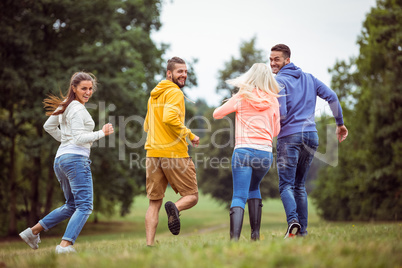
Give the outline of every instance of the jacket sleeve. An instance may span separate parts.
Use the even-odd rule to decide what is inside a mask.
[[[149,103],[148,106],[147,113],[145,118],[143,127],[145,132],[148,132],[149,128],[148,120],[149,114]]]
[[[54,115],[51,115],[47,120],[43,126],[46,132],[50,134],[53,138],[59,142],[61,142],[61,131],[59,128],[59,117]]]
[[[68,119],[69,119],[71,126],[71,130],[73,138],[74,143],[77,145],[81,145],[91,143],[104,137],[105,135],[103,131],[101,130],[93,132],[85,129],[85,117],[90,116],[86,110],[85,109],[81,109],[77,111]]]
[[[275,109],[273,118],[274,122],[274,126],[273,137],[277,137],[279,135],[281,127],[280,126],[280,116],[279,103],[277,100],[277,104],[274,109]]]
[[[278,98],[280,115],[280,120],[282,121],[286,119],[287,115],[287,93],[288,95],[287,90],[285,85],[280,78],[276,77],[276,79],[281,89],[281,90],[279,93],[280,97]]]
[[[318,96],[328,102],[329,105],[336,122],[337,125],[340,126],[344,124],[343,120],[342,109],[338,98],[336,94],[333,90],[328,87],[322,82],[316,78],[315,77],[315,82],[317,93]]]
[[[190,140],[194,140],[195,136],[184,124],[180,119],[181,115],[185,114],[184,106],[185,108],[184,101],[184,96],[182,92],[178,90],[179,91],[174,91],[166,95],[166,102],[164,106],[162,122],[169,126],[172,131],[180,138],[185,137],[188,135]],[[179,107],[183,107],[182,109]]]
[[[215,119],[221,119],[227,115],[231,113],[236,111],[237,109],[238,96],[237,94],[232,97],[225,103],[221,106],[215,109],[215,110],[213,113],[214,120]]]

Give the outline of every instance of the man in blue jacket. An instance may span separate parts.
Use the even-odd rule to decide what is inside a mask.
[[[279,44],[271,48],[270,61],[270,65],[273,73],[276,74],[276,79],[282,89],[279,97],[281,120],[281,130],[277,140],[277,164],[279,179],[279,190],[286,214],[288,225],[285,238],[297,235],[303,236],[307,235],[308,212],[307,207],[307,193],[305,187],[305,183],[307,174],[315,153],[318,147],[318,136],[315,123],[315,109],[317,96],[327,101],[335,119],[337,127],[336,134],[339,142],[345,140],[348,134],[348,130],[344,125],[341,107],[336,93],[319,80],[309,73],[304,73],[301,69],[290,62],[291,51],[287,45]]]

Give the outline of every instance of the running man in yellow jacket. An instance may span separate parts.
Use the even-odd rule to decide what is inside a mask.
[[[188,145],[186,138],[188,137],[194,147],[199,145],[199,137],[195,135],[184,125],[185,117],[185,110],[184,95],[180,88],[184,87],[187,77],[187,68],[185,62],[180,58],[174,57],[168,61],[166,76],[166,80],[161,81],[151,92],[148,104],[148,109],[144,124],[144,129],[147,134],[147,140],[145,146],[147,151],[146,166],[146,188],[149,205],[145,218],[146,235],[147,245],[154,246],[155,235],[159,219],[159,213],[168,183],[169,183],[174,191],[182,196],[176,203],[169,201],[165,203],[165,207],[168,218],[168,226],[173,235],[178,235],[180,231],[180,223],[179,212],[190,208],[196,205],[198,201],[198,189],[194,164],[188,153]]]

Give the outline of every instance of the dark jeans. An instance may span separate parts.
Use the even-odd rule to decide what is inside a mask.
[[[301,226],[300,235],[307,235],[308,211],[308,207],[307,194],[305,186],[306,177],[315,153],[318,147],[318,136],[317,132],[305,132],[301,133],[297,133],[277,139],[277,164],[279,179],[279,190],[286,214],[288,224],[295,219],[300,223]]]

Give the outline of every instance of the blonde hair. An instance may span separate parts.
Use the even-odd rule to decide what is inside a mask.
[[[43,103],[46,110],[46,114],[47,116],[63,114],[65,110],[68,106],[76,97],[73,89],[79,85],[81,81],[91,81],[93,88],[93,92],[95,92],[97,87],[97,82],[96,78],[92,73],[82,72],[76,72],[71,76],[69,88],[66,97],[60,92],[61,97],[56,96],[51,94],[49,94],[47,98],[44,99]]]
[[[250,100],[258,103],[262,103],[266,102],[271,103],[271,99],[273,97],[279,97],[278,92],[279,94],[280,89],[279,85],[273,76],[271,69],[266,64],[262,63],[255,63],[247,72],[238,77],[234,79],[227,80],[226,83],[234,86],[239,88],[239,93],[243,99]],[[260,95],[258,91],[261,91],[267,93],[271,98],[267,98]],[[257,89],[257,95],[252,93],[254,89]]]

